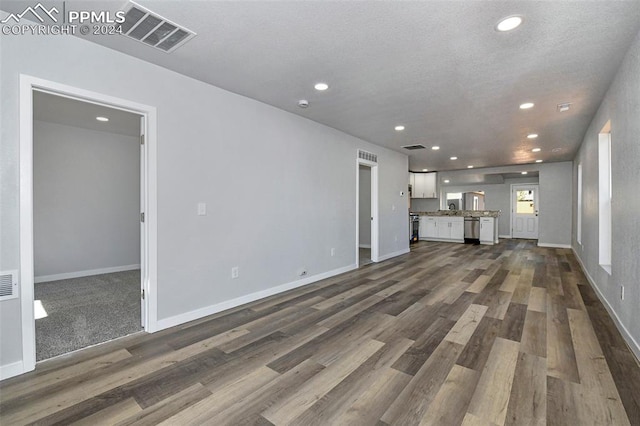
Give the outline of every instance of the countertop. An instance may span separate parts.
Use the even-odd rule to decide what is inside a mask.
[[[411,214],[416,214],[422,216],[444,216],[467,217],[491,217],[496,218],[500,215],[500,211],[488,211],[456,210],[437,210],[439,211],[427,212],[411,212]]]

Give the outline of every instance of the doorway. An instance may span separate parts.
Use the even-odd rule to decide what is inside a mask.
[[[539,190],[538,185],[512,185],[512,192],[511,196],[512,204],[512,238],[529,239],[538,239]]]
[[[359,265],[362,266],[371,263],[371,177],[371,168],[363,165],[359,165],[359,252]]]
[[[35,90],[33,94],[33,216],[34,238],[34,277],[36,361],[40,361],[140,331],[142,327],[140,295],[141,285],[140,263],[141,135],[141,115]]]
[[[359,158],[357,162],[356,183],[356,256],[357,267],[361,267],[370,263],[378,261],[378,172],[377,163]]]
[[[40,154],[33,139],[42,133],[41,125],[34,120],[34,99],[40,96],[52,96],[75,102],[83,102],[88,111],[97,106],[119,113],[135,114],[137,120],[138,136],[134,139],[138,155],[135,160],[138,164],[137,178],[133,185],[139,188],[135,207],[135,231],[137,235],[138,265],[121,265],[128,268],[134,266],[139,268],[133,273],[136,284],[135,292],[138,308],[136,316],[137,330],[157,331],[157,303],[155,297],[157,266],[156,230],[157,225],[156,166],[156,113],[155,108],[125,100],[28,76],[20,75],[20,279],[23,373],[35,369],[36,359],[36,317],[50,316],[51,312],[46,313],[46,304],[36,302],[36,281],[43,282],[52,278],[73,280],[80,277],[76,273],[97,272],[101,274],[90,274],[94,280],[112,272],[109,267],[70,272],[59,269],[49,269],[49,273],[42,272],[41,266],[50,267],[45,262],[38,265],[38,275],[36,275],[35,252],[43,248],[35,246],[43,241],[40,231],[38,206],[42,205],[40,198],[34,198],[34,192],[50,196],[43,188],[34,188],[34,173],[40,173],[39,159],[34,157]],[[58,169],[64,173],[76,166],[79,158],[75,151],[70,155],[63,155],[50,163],[50,167]],[[66,224],[66,228],[52,238],[60,250],[69,248],[62,239],[69,238],[80,228],[79,223]],[[77,212],[76,220],[87,220],[90,227],[106,219],[94,211],[94,217]],[[93,192],[100,192],[99,184],[85,182]],[[83,322],[72,324],[63,320],[62,324],[68,329]],[[67,187],[65,196],[72,196],[74,191]],[[77,255],[67,255],[67,260],[76,261]],[[106,235],[105,241],[93,243],[109,246]],[[49,127],[45,133],[49,135],[54,134]],[[90,310],[86,317],[91,317],[94,312]],[[118,271],[129,275],[132,271]],[[90,300],[98,297],[86,296]],[[99,160],[105,159],[98,154]]]

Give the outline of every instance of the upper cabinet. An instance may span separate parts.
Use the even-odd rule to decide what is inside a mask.
[[[436,184],[437,180],[437,173],[433,172],[434,173],[409,173],[409,182],[412,188],[411,198],[437,198]]]

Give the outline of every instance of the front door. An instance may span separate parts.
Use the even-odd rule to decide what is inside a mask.
[[[512,211],[512,238],[533,239],[538,239],[538,185],[527,185],[525,186],[514,186],[512,190],[513,191],[512,198],[513,202]]]

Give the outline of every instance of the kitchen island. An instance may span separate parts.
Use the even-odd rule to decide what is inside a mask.
[[[420,218],[419,225],[419,240],[465,243],[465,219],[477,218],[479,231],[478,237],[480,244],[492,245],[499,243],[498,234],[498,222],[500,211],[448,210],[440,210],[432,212],[414,212],[414,214],[418,214]]]

